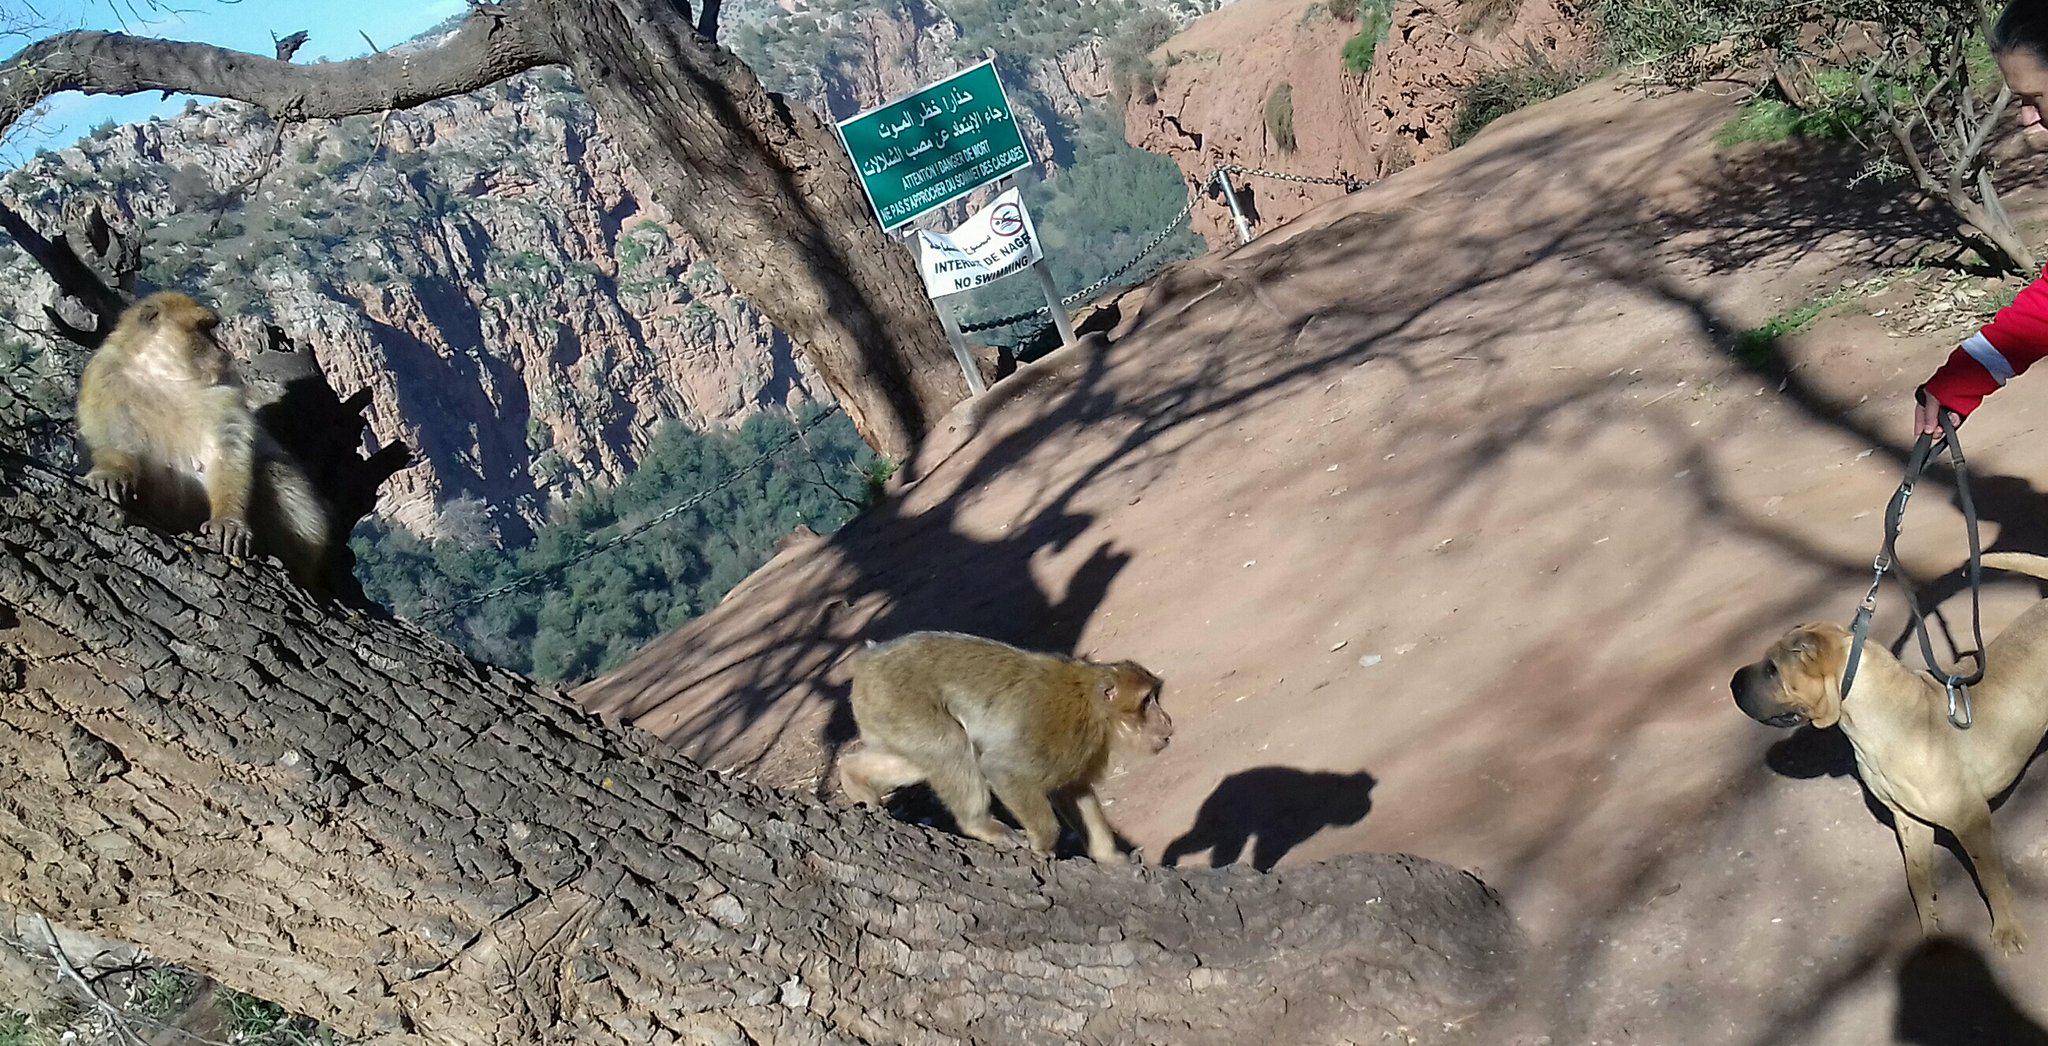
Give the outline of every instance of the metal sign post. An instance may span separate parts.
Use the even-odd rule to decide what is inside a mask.
[[[977,396],[987,391],[958,318],[958,294],[930,298],[949,344],[961,368],[971,395]],[[919,253],[916,245],[911,242],[917,233],[904,228],[892,234],[915,256]]]
[[[1252,237],[1249,225],[1240,207],[1238,199],[1229,177],[1228,168],[1218,168],[1216,175],[1217,181],[1236,225],[1241,244],[1249,243]]]
[[[1064,347],[1073,347],[1077,342],[1070,317],[1062,301],[1050,272],[1048,262],[1042,258],[1030,267],[1041,287],[1054,325]]]
[[[1062,301],[1050,271],[1049,263],[1043,253],[1041,244],[1039,258],[1029,267],[1040,286],[1050,315],[1063,347],[1073,347],[1077,341],[1069,315]],[[1019,189],[1015,176],[1005,178],[1005,189]]]
[[[971,395],[978,396],[986,392],[987,388],[961,327],[959,319],[959,305],[963,295],[950,295],[933,301],[950,345],[963,371]]]

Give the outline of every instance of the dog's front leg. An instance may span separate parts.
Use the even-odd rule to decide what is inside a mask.
[[[2026,936],[2016,920],[2016,907],[1987,805],[1978,807],[1953,831],[1970,858],[1990,910],[1993,925],[1991,939],[2004,955],[2012,956],[2024,950]]]
[[[1936,845],[1934,828],[1895,806],[1888,805],[1891,812],[1905,864],[1908,885],[1923,934],[1933,935],[1939,931],[1936,910],[1937,894],[1934,867]]]

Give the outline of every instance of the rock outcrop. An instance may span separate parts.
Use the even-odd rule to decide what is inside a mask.
[[[1589,54],[1592,34],[1564,0],[1396,0],[1364,76],[1346,67],[1345,50],[1351,39],[1377,22],[1336,17],[1325,0],[1241,0],[1194,22],[1152,54],[1160,78],[1153,92],[1134,94],[1126,114],[1131,143],[1172,158],[1191,179],[1206,179],[1223,164],[1318,176],[1378,179],[1445,152],[1467,89],[1490,74],[1538,60],[1569,68]],[[1242,180],[1241,193],[1259,228],[1282,223],[1345,192],[1341,186],[1309,185],[1256,177]],[[1236,242],[1226,209],[1210,205],[1196,209],[1195,229],[1216,246]],[[1292,142],[1281,140],[1267,111],[1284,86]]]
[[[369,389],[372,434],[413,445],[421,462],[387,484],[382,515],[427,537],[437,534],[439,506],[461,497],[482,500],[500,537],[517,541],[559,499],[590,482],[625,476],[657,426],[672,418],[698,427],[732,423],[763,407],[786,407],[815,395],[814,377],[789,342],[723,282],[693,244],[675,230],[572,86],[560,74],[542,73],[401,113],[284,130],[251,108],[229,104],[193,107],[178,117],[103,130],[69,149],[41,156],[7,179],[7,201],[42,222],[92,199],[146,236],[147,279],[214,299],[235,321],[229,344],[254,349],[259,320],[271,320],[311,347],[339,390]],[[50,283],[11,248],[0,265],[0,309],[30,325],[47,299]]]

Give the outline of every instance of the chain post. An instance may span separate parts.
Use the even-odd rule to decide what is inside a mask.
[[[1240,206],[1237,195],[1229,177],[1230,168],[1224,167],[1217,170],[1216,181],[1225,199],[1236,227],[1241,245],[1250,243],[1252,236],[1249,225]]]

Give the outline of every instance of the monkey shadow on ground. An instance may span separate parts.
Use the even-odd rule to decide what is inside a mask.
[[[1358,824],[1369,812],[1375,779],[1367,772],[1340,773],[1270,766],[1241,771],[1223,780],[1201,806],[1190,829],[1166,848],[1160,863],[1173,866],[1189,856],[1208,852],[1212,866],[1228,865],[1244,859],[1249,846],[1249,861],[1256,870],[1269,871],[1283,856],[1324,829]]]
[[[2048,1046],[2048,1030],[2017,1006],[1982,955],[1970,944],[1950,936],[1936,936],[1920,942],[1905,955],[1898,970],[1898,990],[1893,1032],[1898,1042],[1924,1046],[1961,1046],[1993,1043],[2003,1046]]]

